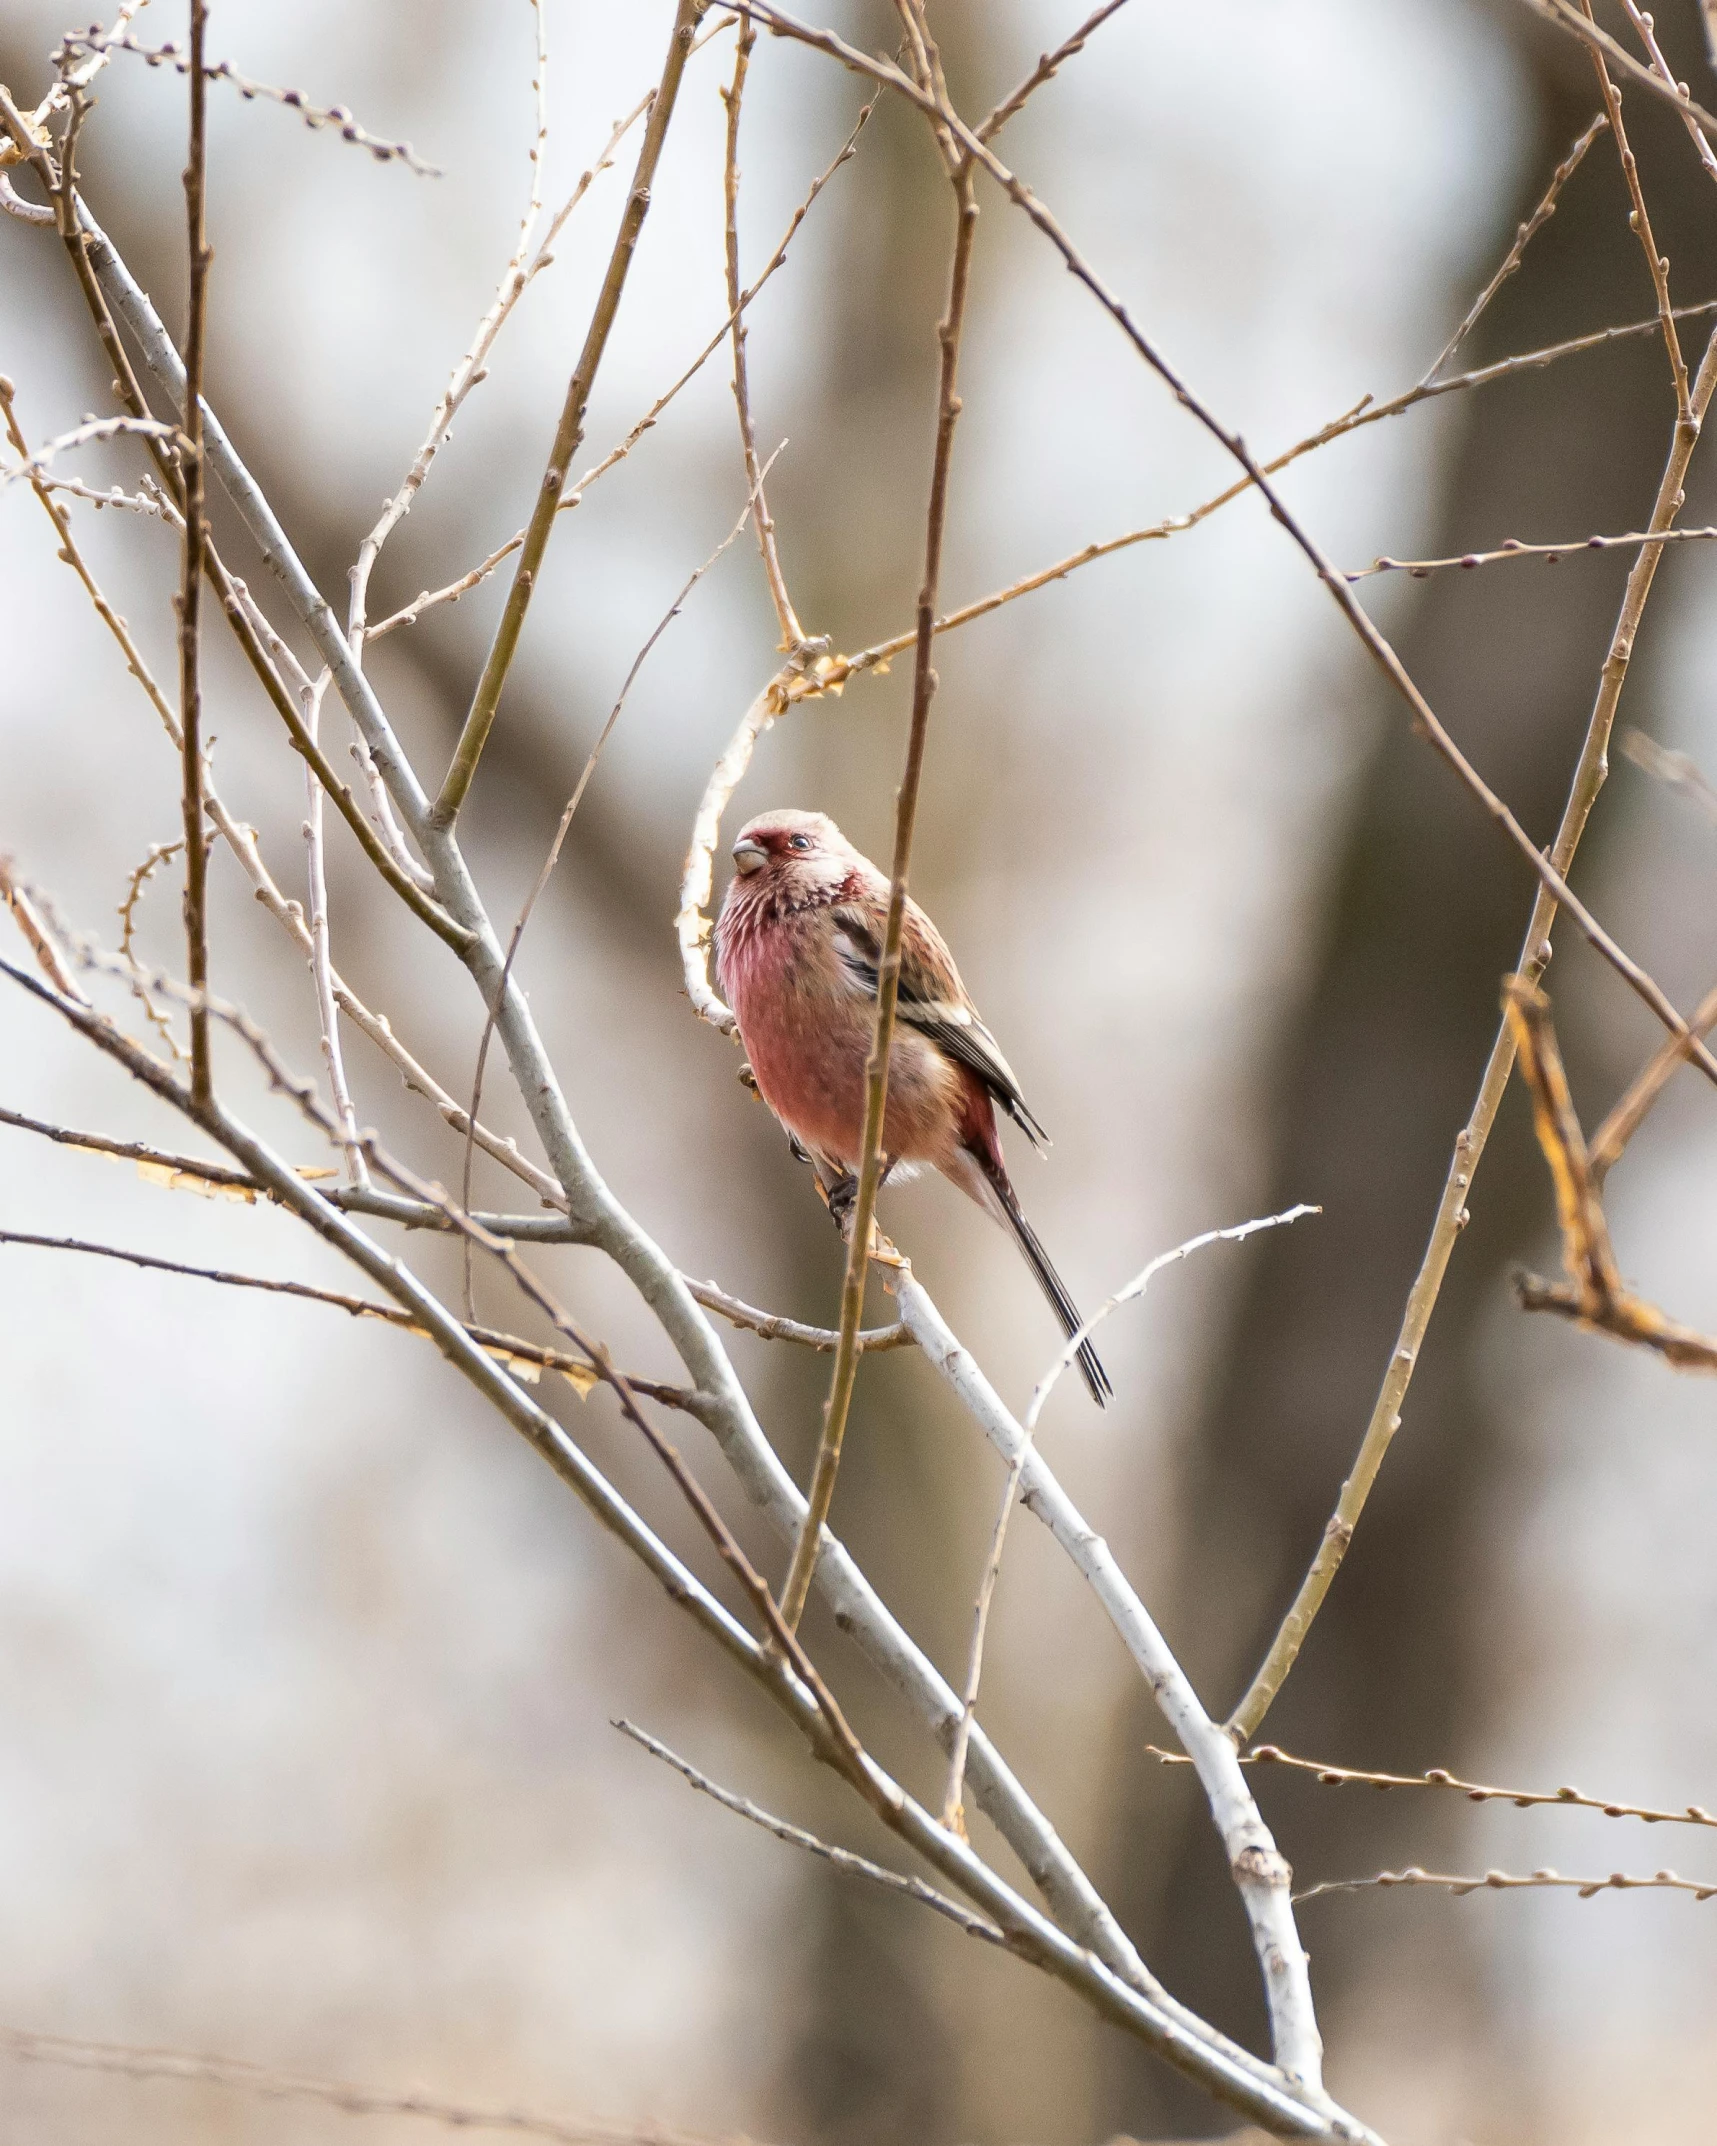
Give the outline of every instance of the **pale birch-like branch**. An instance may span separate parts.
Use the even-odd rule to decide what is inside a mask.
[[[963,1830],[962,1800],[965,1757],[980,1684],[989,1611],[1002,1562],[1009,1522],[1025,1467],[1032,1450],[1040,1417],[1049,1396],[1097,1326],[1124,1304],[1142,1298],[1156,1274],[1216,1242],[1239,1242],[1260,1231],[1289,1224],[1322,1209],[1302,1203],[1282,1213],[1237,1225],[1205,1231],[1154,1259],[1117,1293],[1104,1301],[1067,1342],[1035,1386],[1021,1426],[1022,1435],[1009,1466],[974,1607],[973,1629],[963,1693],[962,1714],[950,1759],[942,1822]]]

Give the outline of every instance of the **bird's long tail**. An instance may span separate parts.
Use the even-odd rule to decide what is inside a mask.
[[[1066,1287],[1056,1271],[1040,1239],[1024,1215],[1004,1168],[998,1168],[979,1151],[969,1149],[1029,1265],[1070,1340],[1084,1322]],[[1077,1352],[1077,1363],[1093,1400],[1102,1408],[1114,1392],[1108,1375],[1088,1336]]]

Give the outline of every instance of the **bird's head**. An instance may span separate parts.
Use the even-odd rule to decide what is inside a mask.
[[[856,855],[834,822],[821,813],[779,808],[753,817],[740,832],[731,850],[738,875],[753,889],[770,888],[796,905],[830,894],[850,877]]]

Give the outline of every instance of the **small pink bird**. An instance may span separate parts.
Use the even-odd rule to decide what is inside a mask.
[[[734,1012],[759,1092],[817,1174],[837,1221],[843,1221],[856,1195],[869,1055],[890,881],[823,814],[779,809],[751,819],[732,847],[736,868],[715,929],[717,973]],[[1048,1137],[1025,1103],[1015,1077],[966,992],[947,946],[921,907],[906,901],[898,1005],[883,1130],[884,1175],[929,1163],[1011,1232],[1070,1338],[1083,1322],[1017,1201],[1003,1158],[995,1116],[998,1103],[1040,1152]],[[1077,1353],[1085,1382],[1100,1407],[1113,1390],[1089,1339]]]

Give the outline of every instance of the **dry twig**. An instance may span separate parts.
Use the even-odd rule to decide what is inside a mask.
[[[1433,1887],[1461,1897],[1477,1892],[1541,1888],[1575,1890],[1583,1900],[1607,1890],[1667,1889],[1688,1892],[1700,1901],[1717,1896],[1717,1884],[1683,1878],[1668,1869],[1644,1878],[1617,1872],[1601,1877],[1568,1876],[1546,1867],[1528,1874],[1512,1874],[1493,1869],[1477,1877],[1427,1872],[1416,1865],[1397,1872],[1383,1872],[1367,1878],[1325,1881],[1294,1896],[1301,1903],[1325,1895],[1399,1886]]]
[[[1678,1823],[1717,1828],[1717,1815],[1694,1803],[1679,1809],[1653,1807],[1591,1796],[1569,1785],[1550,1791],[1523,1790],[1473,1781],[1436,1767],[1415,1776],[1338,1766],[1293,1755],[1267,1743],[1242,1754],[1240,1763],[1247,1766],[1279,1766],[1311,1776],[1323,1787],[1366,1786],[1379,1790],[1426,1788],[1453,1791],[1474,1802],[1505,1801],[1520,1809],[1547,1806],[1595,1811],[1612,1818],[1628,1817],[1651,1823]],[[1146,1750],[1163,1765],[1177,1766],[1189,1763],[1183,1755],[1151,1745]]]

